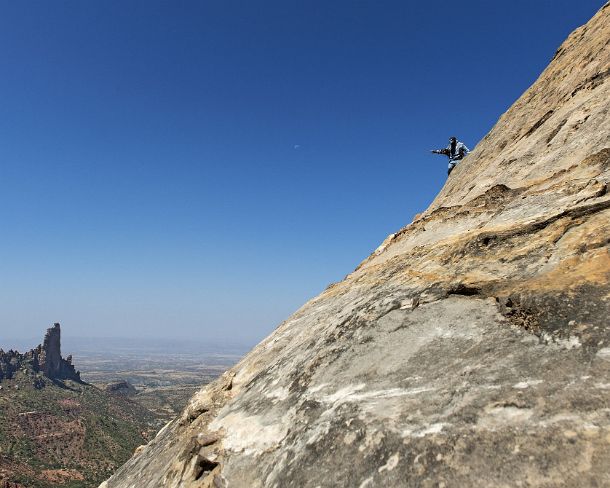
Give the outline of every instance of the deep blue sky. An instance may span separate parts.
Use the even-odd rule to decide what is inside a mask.
[[[601,0],[434,1],[383,0],[139,1],[2,1],[0,10],[0,348],[12,337],[37,337],[53,320],[62,322],[65,334],[76,336],[147,336],[257,342],[306,300],[349,272],[386,237],[427,206],[445,181],[446,160],[428,153],[454,133],[472,148],[519,95],[538,77],[568,33],[588,20],[605,3]]]

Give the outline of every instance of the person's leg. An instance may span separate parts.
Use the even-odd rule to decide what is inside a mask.
[[[454,168],[456,164],[454,162],[450,162],[448,165],[448,173],[446,174],[450,175],[450,174]]]

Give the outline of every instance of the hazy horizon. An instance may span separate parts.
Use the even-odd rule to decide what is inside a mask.
[[[601,0],[493,3],[477,1],[425,3],[412,1],[258,2],[122,2],[85,3],[72,0],[61,2],[2,2],[0,20],[0,88],[5,96],[0,124],[0,216],[4,230],[0,246],[0,344],[35,339],[37,345],[52,322],[61,322],[64,344],[79,338],[168,338],[200,344],[255,345],[308,300],[348,274],[390,234],[405,225],[431,202],[446,180],[446,159],[429,154],[455,134],[472,149],[503,113],[539,75],[570,31],[587,22],[605,2]]]
[[[83,352],[91,353],[96,351],[101,353],[108,352],[118,353],[122,351],[131,351],[137,348],[139,352],[147,352],[162,351],[166,353],[174,352],[183,354],[190,353],[194,354],[198,352],[207,354],[218,353],[229,353],[242,355],[249,351],[256,344],[235,340],[213,340],[215,341],[177,339],[173,337],[164,337],[148,338],[121,336],[110,337],[74,336],[67,336],[62,327],[61,351],[64,357],[70,354],[74,355]],[[45,328],[39,337],[11,337],[0,335],[0,349],[7,351],[11,349],[23,353],[36,347],[43,342]]]

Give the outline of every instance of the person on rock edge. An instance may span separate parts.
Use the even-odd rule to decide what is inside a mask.
[[[458,141],[456,137],[452,136],[449,140],[449,144],[446,148],[435,150],[430,151],[435,154],[441,154],[445,155],[449,158],[448,169],[448,176],[457,164],[470,152],[464,143]]]

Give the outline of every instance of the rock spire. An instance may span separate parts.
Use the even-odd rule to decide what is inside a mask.
[[[22,367],[29,366],[34,373],[41,373],[48,378],[54,380],[63,380],[68,379],[81,382],[80,372],[76,371],[72,361],[72,356],[68,356],[65,360],[61,355],[61,328],[59,323],[55,323],[51,328],[47,329],[43,342],[34,349],[22,354],[12,350],[7,352],[0,350],[0,381],[4,378],[12,378],[15,372]]]

